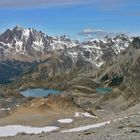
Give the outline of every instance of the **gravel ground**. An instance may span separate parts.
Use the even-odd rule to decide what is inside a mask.
[[[18,136],[12,137],[0,138],[0,140],[140,140],[140,113],[136,113],[134,114],[117,120],[112,121],[111,124],[103,126],[103,127],[92,129],[80,132],[66,133],[60,133],[60,131],[56,132],[47,133],[43,133],[36,135],[33,134],[27,135],[23,133],[21,134],[16,135]]]
[[[13,137],[0,137],[0,140],[140,140],[140,104],[135,105],[135,106],[128,109],[124,111],[120,111],[116,112],[115,113],[114,108],[111,107],[109,108],[105,106],[103,107],[103,111],[98,111],[94,113],[99,117],[97,118],[78,118],[74,117],[74,113],[70,116],[66,116],[66,118],[70,118],[73,119],[73,122],[69,124],[65,124],[59,123],[55,121],[53,125],[59,126],[57,127],[61,128],[53,132],[37,134],[29,134],[21,133]],[[111,123],[107,125],[101,127],[79,132],[60,133],[61,131],[73,128],[77,128],[77,127],[89,125],[104,122],[106,121],[111,121]],[[61,117],[58,119],[65,119],[65,117]]]

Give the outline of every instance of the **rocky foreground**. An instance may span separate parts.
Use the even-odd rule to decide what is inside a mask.
[[[113,140],[139,140],[140,138],[140,115],[139,108],[140,104],[137,105],[131,108],[126,111],[119,112],[119,113],[120,114],[107,112],[107,110],[101,110],[97,112],[98,116],[104,116],[104,118],[100,119],[89,117],[80,117],[80,119],[76,119],[72,122],[66,124],[58,122],[54,124],[60,129],[54,130],[56,131],[46,133],[44,132],[35,135],[34,133],[30,134],[20,133],[17,135],[13,137],[6,137],[0,138],[2,140],[30,140],[28,139],[33,140],[31,139],[38,140],[62,140],[60,139],[66,140],[70,140],[68,139],[75,140]],[[95,128],[93,127],[88,127],[93,124],[97,124],[101,123],[101,121],[107,122],[106,124],[100,127],[95,126]],[[77,128],[75,129],[72,128]]]
[[[1,116],[0,123],[0,129],[5,126],[14,126],[18,125],[27,127],[31,125],[33,129],[37,127],[42,128],[51,126],[56,127],[56,130],[52,130],[51,132],[46,132],[42,130],[39,134],[32,133],[26,134],[30,132],[30,129],[24,133],[26,129],[14,136],[8,136],[13,129],[10,128],[10,131],[5,138],[4,133],[7,133],[7,128],[2,134],[1,130],[0,133],[4,137],[0,137],[1,140],[27,140],[31,139],[38,140],[46,140],[44,139],[53,140],[60,140],[62,139],[67,140],[71,139],[72,140],[88,140],[86,139],[93,140],[130,140],[128,139],[139,140],[140,138],[140,103],[134,103],[133,99],[127,99],[122,95],[114,97],[111,96],[120,92],[118,88],[114,88],[113,91],[105,95],[92,91],[93,93],[87,94],[87,92],[81,92],[72,88],[66,91],[59,95],[50,95],[46,97],[42,98],[26,98],[17,93],[11,92],[8,96],[9,90],[7,92],[7,96],[0,98],[5,100],[5,102],[1,102],[1,107],[4,108],[0,110],[0,114],[5,113],[5,115]],[[94,88],[99,85],[95,83]],[[3,87],[3,91],[7,91]],[[5,107],[6,104],[10,106]],[[14,95],[17,98],[13,98]]]

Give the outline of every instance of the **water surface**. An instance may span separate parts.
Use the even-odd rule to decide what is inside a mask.
[[[40,88],[37,88],[33,89],[28,89],[21,91],[21,94],[27,97],[44,97],[48,95],[49,94],[60,94],[61,92],[62,91],[51,89],[44,89]]]
[[[108,93],[112,91],[112,88],[104,87],[98,87],[100,88],[96,88],[96,92],[101,93]]]

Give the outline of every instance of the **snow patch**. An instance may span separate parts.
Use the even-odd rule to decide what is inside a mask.
[[[99,123],[85,126],[74,128],[61,131],[61,133],[70,132],[78,132],[87,130],[95,128],[99,128],[100,127],[111,123],[111,121],[107,121],[105,122]]]
[[[75,112],[75,115],[73,116],[78,117],[88,117],[97,118],[97,117],[92,115],[87,112],[84,113],[80,112]]]
[[[23,34],[27,39],[29,37],[30,31],[29,29],[25,29],[23,32]]]
[[[21,41],[17,41],[16,44],[16,46],[22,46],[23,42]]]
[[[64,123],[70,123],[74,121],[71,119],[61,119],[56,121],[59,121],[57,122]]]
[[[97,68],[98,67],[100,67],[105,63],[103,62],[98,62],[100,63],[96,63]]]
[[[1,108],[0,111],[12,110],[11,109],[11,108]]]
[[[44,47],[42,40],[38,41],[34,41],[33,44],[33,48],[37,51],[43,51]]]
[[[42,40],[38,41],[34,41],[33,43],[38,46],[43,46],[43,44]]]
[[[14,136],[18,134],[18,133],[22,133],[23,132],[28,134],[33,133],[38,134],[44,132],[50,132],[55,130],[59,128],[59,127],[54,126],[42,127],[34,127],[28,126],[14,125],[9,125],[5,126],[1,126],[0,129],[0,137]]]

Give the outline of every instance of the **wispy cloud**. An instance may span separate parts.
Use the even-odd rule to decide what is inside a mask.
[[[115,10],[119,11],[120,8],[123,7],[133,4],[131,5],[140,5],[140,0],[0,0],[0,8],[39,8],[43,7],[44,8],[48,7],[63,6],[69,6],[74,5],[85,4],[95,9],[97,9],[101,11],[110,11]]]
[[[92,29],[88,28],[90,29],[85,29],[77,34],[80,36],[83,36],[91,38],[102,38],[106,36],[107,35],[113,36],[117,34],[117,33],[112,32],[108,32],[101,29]]]
[[[138,5],[136,6],[140,5],[140,0],[91,0],[93,5],[90,6],[94,6],[92,7],[97,8],[103,11],[107,11],[118,10],[121,8],[123,8],[131,5],[135,6],[133,5]]]
[[[88,3],[92,1],[93,0],[1,0],[0,3],[0,8],[26,8],[30,7],[28,8],[33,7],[42,7],[57,6],[70,5],[74,5],[79,4]]]
[[[136,1],[134,0],[98,0],[97,2],[96,0],[97,7],[103,10],[113,10],[123,6],[125,6],[129,3],[133,1]]]
[[[130,16],[134,16],[132,17],[136,16],[134,17],[140,17],[140,11],[135,11],[137,12],[133,12],[125,13],[125,15]]]
[[[111,9],[127,4],[127,3],[133,1],[137,1],[138,3],[138,0],[1,0],[0,3],[0,8],[11,8],[16,7],[17,9],[17,7],[21,8],[28,7],[42,7],[53,6],[70,5],[81,4],[86,3],[90,3],[91,6],[100,8],[101,9]]]

